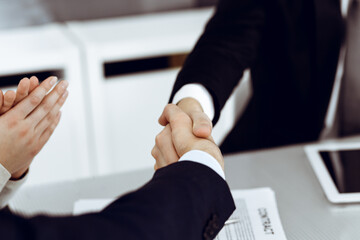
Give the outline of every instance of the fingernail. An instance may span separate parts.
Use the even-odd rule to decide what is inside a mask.
[[[50,85],[53,86],[57,81],[57,77],[52,77],[51,82],[50,80]]]
[[[68,87],[69,84],[65,79],[62,83],[61,87],[64,88],[64,89]]]
[[[66,98],[68,95],[68,91],[64,91],[66,92],[62,95],[62,98]]]

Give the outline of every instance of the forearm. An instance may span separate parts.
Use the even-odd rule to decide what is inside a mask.
[[[137,216],[132,216],[142,222],[141,226],[145,225],[149,222],[153,223],[150,230],[144,232],[144,239],[151,235],[155,239],[202,239],[208,223],[215,216],[218,229],[211,229],[216,233],[220,230],[235,208],[229,188],[223,178],[210,168],[201,164],[185,161],[170,165],[157,171],[151,181],[139,190],[128,195],[122,198],[104,210],[104,213],[113,215],[114,211],[121,212],[128,216],[135,212]],[[141,208],[135,207],[131,207],[135,199],[141,199]],[[149,214],[148,207],[152,208],[156,216]],[[172,229],[165,232],[164,229]],[[124,217],[119,216],[119,219]]]
[[[174,95],[180,88],[186,84],[193,83],[200,83],[208,90],[213,97],[215,109],[215,115],[214,122],[216,123],[220,111],[234,88],[237,84],[246,68],[249,68],[256,58],[264,20],[264,15],[263,4],[261,0],[249,0],[245,1],[227,0],[220,0],[217,10],[213,18],[209,22],[203,34],[196,45],[194,49],[187,59],[182,70],[179,74],[170,99],[170,103]]]
[[[121,197],[100,213],[88,214],[76,217],[62,217],[54,218],[43,216],[27,219],[5,213],[0,211],[0,231],[5,240],[23,240],[27,239],[40,240],[50,239],[54,240],[77,239],[86,239],[90,240],[101,239],[157,239],[162,240],[203,239],[204,234],[217,233],[234,210],[234,203],[229,189],[225,181],[216,173],[209,168],[196,163],[182,162],[158,170],[151,181],[138,190]],[[207,224],[212,221],[210,229]]]

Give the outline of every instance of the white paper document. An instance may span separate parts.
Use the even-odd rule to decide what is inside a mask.
[[[257,188],[259,189],[239,190],[233,190],[232,194],[236,205],[236,209],[216,238],[214,240],[286,240],[286,237],[279,216],[274,192],[269,188]],[[84,199],[76,202],[74,206],[74,215],[99,211],[108,205],[114,199]]]
[[[216,240],[286,240],[286,237],[279,216],[274,192],[269,188],[257,188],[259,189],[241,190],[233,190],[232,193],[236,207],[236,209],[229,219],[229,223],[234,219],[234,223],[226,224],[215,239]]]

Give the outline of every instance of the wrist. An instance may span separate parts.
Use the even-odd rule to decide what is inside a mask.
[[[203,112],[203,109],[200,103],[195,99],[190,97],[186,97],[186,98],[181,99],[176,105],[181,108],[184,112],[198,111]]]
[[[30,168],[25,168],[27,169],[22,169],[18,171],[17,171],[11,175],[11,179],[9,180],[19,180],[21,179],[28,173],[29,169]]]
[[[200,150],[191,150],[183,155],[179,160],[179,162],[184,161],[191,161],[199,163],[207,166],[214,170],[217,173],[224,179],[225,179],[225,175],[224,171],[223,162],[221,164],[213,155],[208,153],[208,152]]]
[[[223,171],[224,169],[224,161],[223,156],[220,149],[216,146],[217,145],[210,140],[206,139],[200,141],[194,142],[188,146],[188,149],[185,149],[185,150],[181,156],[182,157],[187,153],[191,151],[201,151],[209,155],[215,160],[218,162],[222,169]]]

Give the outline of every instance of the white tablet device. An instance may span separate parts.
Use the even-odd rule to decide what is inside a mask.
[[[305,147],[308,158],[321,185],[329,201],[335,203],[341,203],[360,202],[360,142],[356,143],[328,143],[309,145]]]

